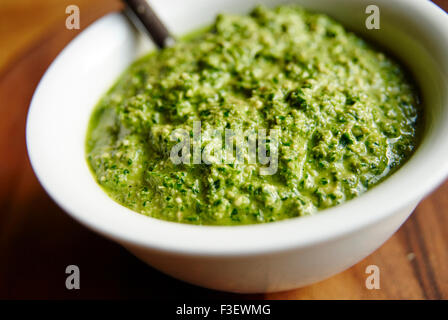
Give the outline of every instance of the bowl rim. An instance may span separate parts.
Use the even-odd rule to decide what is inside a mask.
[[[89,228],[107,237],[122,243],[127,243],[155,250],[179,254],[217,256],[228,256],[255,255],[304,247],[333,240],[376,223],[390,216],[396,212],[416,205],[419,200],[430,192],[444,180],[448,174],[448,162],[444,163],[441,158],[437,161],[438,166],[417,175],[414,171],[407,170],[421,148],[398,170],[384,181],[367,192],[356,198],[308,217],[293,218],[272,223],[236,226],[200,226],[164,221],[142,215],[120,205],[106,196],[99,185],[97,186],[111,202],[107,209],[118,213],[122,217],[117,220],[104,222],[94,218],[95,212],[86,206],[83,213],[75,198],[70,201],[61,197],[59,188],[47,179],[48,163],[43,163],[39,154],[38,143],[39,135],[34,134],[42,125],[37,117],[39,106],[38,97],[46,90],[52,90],[46,87],[47,80],[54,72],[58,61],[62,60],[74,45],[89,35],[95,28],[109,20],[123,19],[120,13],[112,13],[96,21],[73,40],[56,58],[45,73],[38,85],[32,98],[27,118],[26,131],[26,140],[30,162],[38,179],[46,191],[54,200],[61,207],[74,218]],[[433,26],[448,30],[448,15],[434,4],[428,1],[415,1],[407,4],[412,10],[428,17],[435,18]],[[448,157],[448,138],[438,154]],[[421,182],[410,187],[409,183],[415,182],[417,178]],[[428,158],[428,153],[419,157]],[[443,131],[448,132],[448,128]]]

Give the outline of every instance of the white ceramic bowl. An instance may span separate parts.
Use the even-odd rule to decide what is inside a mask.
[[[30,160],[38,178],[51,197],[74,218],[93,230],[119,243],[147,263],[169,275],[200,286],[234,292],[269,292],[296,288],[327,278],[353,265],[382,245],[403,223],[420,200],[442,182],[448,171],[448,17],[443,11],[428,1],[393,0],[375,0],[380,9],[381,30],[367,30],[365,26],[365,9],[371,0],[303,0],[296,2],[314,10],[329,14],[360,34],[386,47],[407,64],[421,86],[426,112],[426,127],[422,143],[410,160],[403,167],[381,184],[356,199],[313,216],[260,225],[229,227],[195,226],[162,221],[138,214],[112,201],[96,183],[88,168],[85,158],[84,146],[87,124],[92,110],[100,97],[141,50],[133,29],[121,14],[111,14],[97,21],[67,46],[44,75],[34,95],[29,112],[27,126],[27,143]],[[273,6],[283,1],[200,0],[194,1],[153,1],[154,6],[173,33],[182,34],[212,21],[217,12],[245,13],[258,2]]]

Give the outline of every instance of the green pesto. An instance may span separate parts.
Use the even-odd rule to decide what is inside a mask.
[[[213,225],[234,225],[260,223],[313,214],[319,210],[340,204],[361,194],[389,175],[407,159],[416,147],[420,114],[417,88],[400,65],[327,16],[308,12],[299,7],[283,6],[273,9],[258,6],[247,16],[220,14],[212,26],[182,40],[172,47],[150,54],[135,62],[100,101],[91,118],[86,144],[87,161],[96,179],[109,196],[126,207],[148,216],[176,222]],[[280,129],[278,172],[273,175],[259,175],[260,164],[173,164],[168,155],[173,143],[168,136],[175,128],[183,128],[191,132],[193,121],[200,121],[203,127],[242,129]],[[209,142],[203,137],[202,147]]]

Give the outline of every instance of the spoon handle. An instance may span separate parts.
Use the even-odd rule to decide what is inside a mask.
[[[146,0],[124,0],[128,7],[135,15],[147,31],[156,44],[160,48],[162,48],[173,45],[175,41],[171,35],[168,30],[158,17],[154,10],[150,6]]]

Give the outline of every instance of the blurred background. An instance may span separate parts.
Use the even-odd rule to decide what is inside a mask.
[[[110,12],[122,10],[123,6],[120,0],[0,0],[0,299],[89,299],[110,298],[114,299],[145,298],[262,299],[448,299],[448,274],[446,270],[448,262],[448,186],[447,182],[419,205],[411,217],[391,239],[373,254],[348,270],[320,283],[293,291],[262,295],[236,295],[208,290],[189,285],[166,276],[147,266],[116,244],[112,243],[84,228],[65,214],[46,194],[36,179],[28,161],[25,144],[25,123],[28,106],[35,87],[48,66],[68,42],[95,20]],[[365,268],[373,263],[381,269],[381,290],[367,290],[365,286]],[[65,286],[65,267],[71,264],[79,266],[81,275],[81,290],[67,290]],[[65,29],[66,7],[75,4],[81,9],[81,30],[69,30]],[[434,0],[437,5],[448,11],[448,0]]]

